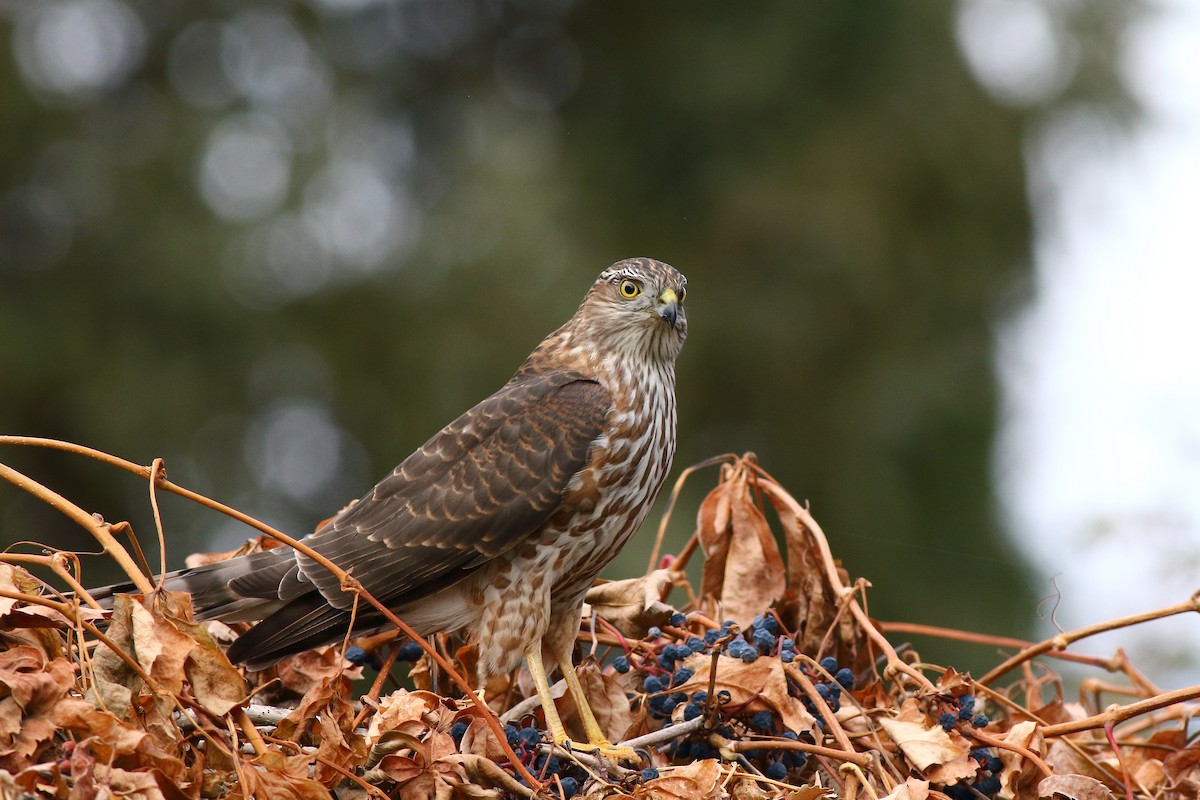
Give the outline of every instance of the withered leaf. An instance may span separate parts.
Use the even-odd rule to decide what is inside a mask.
[[[783,597],[785,588],[785,571],[782,557],[766,519],[751,493],[751,480],[754,476],[748,464],[740,463],[723,466],[722,481],[703,502],[698,518],[699,541],[706,557],[702,581],[702,596],[715,598],[720,602],[722,618],[731,619],[743,626]]]
[[[798,700],[788,693],[786,676],[781,661],[773,658],[760,658],[750,664],[722,654],[718,659],[714,692],[727,691],[731,694],[731,704],[744,710],[747,714],[765,710],[779,718],[786,729],[800,733],[814,730],[815,721]],[[693,675],[687,682],[672,690],[687,693],[708,689],[713,657],[708,655],[696,654],[684,660],[681,665],[693,670]]]
[[[953,784],[964,778],[975,776],[976,767],[969,758],[970,744],[956,732],[947,732],[938,724],[927,721],[914,699],[910,698],[902,705],[901,712],[894,717],[880,718],[879,725],[897,745],[907,760],[925,777],[938,783]]]
[[[910,778],[898,786],[881,800],[926,800],[929,794],[929,781],[914,778]]]
[[[74,685],[74,668],[66,659],[57,658],[47,661],[41,651],[29,645],[20,645],[0,652],[0,768],[19,767],[21,760],[32,756],[56,734],[57,728],[52,716],[55,707],[66,695]]]
[[[629,702],[621,685],[614,677],[604,674],[594,659],[587,658],[577,667],[576,672],[597,722],[610,742],[622,741],[632,722],[632,715]]]
[[[1062,798],[1062,800],[1114,800],[1114,795],[1105,784],[1091,777],[1074,774],[1068,775],[1052,775],[1042,780],[1038,785],[1039,798]]]
[[[999,776],[1001,783],[1001,792],[1013,797],[1018,796],[1024,771],[1028,768],[1031,774],[1036,769],[1033,764],[1026,764],[1023,755],[1009,749],[1000,749],[999,754],[1003,767]],[[1043,737],[1033,721],[1021,721],[1012,726],[1004,736],[1006,742],[1017,745],[1040,755],[1042,750]]]
[[[720,781],[722,774],[719,763],[714,759],[707,759],[672,769],[661,777],[648,781],[635,789],[633,796],[638,800],[714,800],[722,795]]]
[[[627,636],[640,639],[651,626],[663,626],[669,619],[676,609],[658,600],[672,583],[682,577],[682,573],[665,569],[658,569],[638,578],[607,582],[596,585],[589,589],[584,599],[594,613],[601,617]]]

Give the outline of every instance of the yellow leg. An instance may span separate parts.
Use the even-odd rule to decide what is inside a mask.
[[[584,695],[573,667],[569,662],[561,667],[568,689],[572,696],[589,740],[586,744],[574,742],[568,737],[551,695],[549,681],[539,652],[534,651],[526,655],[526,662],[544,711],[548,730],[554,742],[561,747],[587,752],[597,752],[603,756],[617,760],[638,761],[638,756],[632,748],[615,746],[604,736]]]
[[[569,740],[552,696],[548,679],[539,651],[535,649],[526,655],[526,664],[534,683],[537,694],[541,702],[549,731],[554,742],[560,746]]]

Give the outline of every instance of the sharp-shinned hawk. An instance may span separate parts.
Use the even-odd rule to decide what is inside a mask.
[[[420,633],[464,631],[476,643],[481,683],[489,674],[507,674],[525,662],[534,678],[552,736],[560,745],[568,739],[550,696],[544,660],[561,668],[592,746],[610,748],[583,697],[571,662],[585,591],[641,524],[670,469],[676,443],[675,362],[686,337],[686,278],[669,265],[646,257],[617,262],[602,272],[571,319],[542,342],[504,386],[438,432],[362,498],[303,540],[307,545],[351,573],[374,596]],[[165,588],[190,592],[199,616],[230,621],[261,620],[229,648],[230,659],[258,670],[296,652],[342,639],[350,622],[353,598],[326,569],[291,548],[277,548],[168,575]],[[379,629],[384,618],[360,603],[354,629]]]

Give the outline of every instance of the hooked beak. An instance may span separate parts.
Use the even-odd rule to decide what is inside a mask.
[[[671,328],[675,327],[678,318],[679,306],[679,301],[676,291],[670,288],[666,288],[659,296],[656,311],[659,315]]]

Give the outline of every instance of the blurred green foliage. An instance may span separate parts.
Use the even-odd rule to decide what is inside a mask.
[[[997,326],[1025,294],[1031,233],[1021,139],[1033,120],[1062,104],[1112,100],[1103,65],[1119,27],[1098,25],[1095,8],[1078,9],[1059,32],[1086,55],[1086,67],[1043,103],[1017,108],[995,103],[974,80],[955,42],[954,3],[676,3],[465,0],[263,2],[77,0],[3,7],[0,97],[0,431],[73,440],[145,463],[162,455],[172,478],[294,532],[303,532],[369,487],[433,431],[501,384],[540,338],[567,318],[596,273],[617,258],[651,254],[688,274],[691,337],[679,367],[680,467],[720,452],[756,450],[763,466],[812,507],[852,574],[870,578],[872,614],[1013,635],[1025,633],[1033,604],[1020,564],[1001,534],[989,477],[998,400],[992,353]],[[71,455],[6,447],[0,458],[110,520],[129,519],[145,540],[153,530],[144,484]],[[94,550],[80,531],[13,487],[0,487],[0,537]],[[229,548],[249,532],[179,501],[163,501],[172,566],[193,550]],[[684,542],[711,472],[694,478],[670,527],[668,552]],[[624,577],[642,571],[652,533],[644,531],[608,573]],[[115,578],[100,558],[86,567],[92,584]]]

